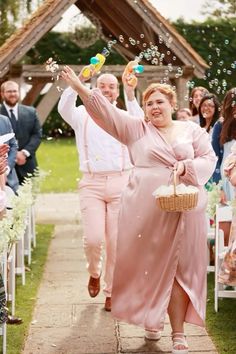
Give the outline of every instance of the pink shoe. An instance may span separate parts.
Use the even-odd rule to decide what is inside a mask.
[[[174,332],[173,334],[172,332],[172,337],[173,345],[172,354],[188,354],[188,345],[186,341],[186,337],[184,333],[178,332]],[[179,346],[183,347],[180,349],[178,349]]]
[[[152,340],[152,341],[156,341],[160,340],[161,336],[161,332],[159,331],[154,331],[146,330],[145,328],[145,339]]]

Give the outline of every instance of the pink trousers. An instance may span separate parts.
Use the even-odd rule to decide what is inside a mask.
[[[105,174],[93,174],[85,173],[79,184],[80,204],[83,229],[83,241],[87,262],[87,268],[91,277],[98,278],[102,272],[102,255],[104,240],[105,242],[105,252],[104,279],[105,285],[103,289],[105,296],[110,297],[111,295],[116,248],[119,208],[120,210],[120,200],[122,192],[126,186],[128,181],[130,171],[124,171]]]

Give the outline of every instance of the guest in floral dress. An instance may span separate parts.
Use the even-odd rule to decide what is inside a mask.
[[[233,205],[233,216],[231,226],[228,248],[223,260],[220,271],[219,276],[219,282],[227,285],[236,286],[236,201],[234,198]],[[226,176],[234,188],[235,193],[236,181],[236,144],[235,142],[231,149],[231,153],[226,159],[224,165],[224,171]]]

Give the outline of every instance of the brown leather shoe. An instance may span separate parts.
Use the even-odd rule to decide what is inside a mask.
[[[23,320],[21,318],[9,315],[8,314],[7,322],[5,323],[10,324],[15,324],[19,325],[17,324],[22,324]]]
[[[90,276],[88,286],[88,290],[89,294],[91,297],[95,297],[99,294],[100,290],[100,277],[98,278],[94,278]]]
[[[110,312],[111,310],[111,297],[106,297],[105,303],[104,307],[105,311]]]

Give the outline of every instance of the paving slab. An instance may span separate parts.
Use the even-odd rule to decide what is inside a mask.
[[[80,222],[79,200],[77,192],[67,194],[48,194],[40,195],[36,204],[36,223],[51,223],[55,224],[54,234],[50,246],[42,282],[38,293],[32,321],[22,354],[142,354],[171,353],[171,330],[168,316],[165,322],[165,327],[160,341],[156,342],[145,341],[143,329],[124,323],[115,321],[110,314],[103,309],[105,297],[102,292],[95,298],[90,298],[87,289],[88,275],[86,269],[86,264],[82,244],[82,228]],[[184,330],[188,336],[189,353],[210,354],[218,353],[205,329],[187,324]]]

